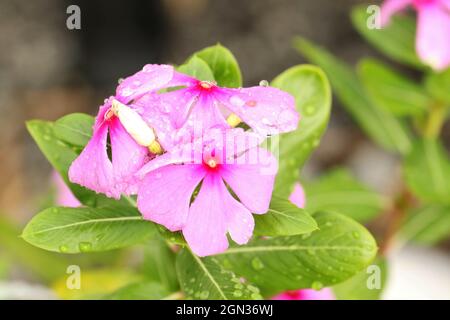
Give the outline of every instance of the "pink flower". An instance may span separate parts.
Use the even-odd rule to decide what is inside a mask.
[[[320,290],[306,289],[297,290],[291,291],[287,291],[283,293],[279,294],[272,298],[272,300],[335,300],[334,294],[330,288],[325,288]]]
[[[420,58],[434,69],[440,71],[446,69],[450,64],[450,0],[386,0],[383,5],[381,10],[382,18],[382,24],[387,24],[391,16],[397,12],[404,9],[411,4],[414,7],[418,14],[416,42],[416,51]]]
[[[269,135],[296,130],[299,118],[295,108],[295,100],[291,95],[276,88],[261,86],[246,88],[222,88],[211,82],[198,80],[185,75],[184,80],[187,84],[186,88],[161,94],[158,103],[165,107],[167,111],[172,113],[176,129],[189,128],[200,124],[206,130],[217,125],[229,127],[234,127],[242,121],[252,128],[256,132],[263,135]]]
[[[77,207],[81,205],[82,204],[78,201],[69,188],[65,183],[57,171],[53,171],[52,176],[52,181],[55,186],[56,190],[56,198],[55,203],[58,205],[68,207]]]
[[[294,189],[289,198],[289,201],[294,204],[298,207],[300,208],[304,208],[306,203],[305,193],[303,188],[301,184],[300,183],[296,183],[294,186]]]
[[[245,132],[241,129],[213,129],[205,133],[202,138],[193,140],[192,143],[177,146],[170,152],[158,157],[147,164],[137,174],[145,177],[138,191],[138,207],[144,218],[163,225],[171,231],[181,230],[191,249],[199,256],[211,255],[225,251],[228,246],[227,232],[237,244],[246,244],[252,235],[254,226],[252,213],[263,214],[268,211],[277,167],[277,160],[266,150],[258,147],[262,137],[253,133]],[[191,203],[193,193],[198,190],[195,200]],[[228,188],[235,194],[237,198],[232,195]]]
[[[170,119],[156,109],[148,107],[148,95],[162,88],[183,85],[182,79],[174,72],[173,67],[164,65],[146,65],[143,70],[127,78],[121,82],[116,91],[116,96],[106,99],[104,104],[100,108],[94,125],[92,138],[79,156],[72,164],[69,170],[69,181],[82,185],[97,192],[105,193],[109,197],[120,198],[121,193],[132,194],[137,192],[137,181],[134,177],[135,172],[143,166],[153,154],[160,150],[160,146],[167,147],[171,144],[170,133],[173,129],[170,124]],[[111,161],[108,155],[108,134],[110,139]],[[157,135],[159,143],[155,141]]]

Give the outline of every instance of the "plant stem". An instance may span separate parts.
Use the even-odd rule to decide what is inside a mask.
[[[431,107],[425,126],[422,133],[424,137],[431,138],[437,138],[440,134],[443,125],[446,117],[447,109],[444,104],[438,103],[434,103]]]
[[[403,187],[402,191],[395,200],[392,205],[392,206],[386,213],[388,219],[388,223],[383,236],[381,240],[380,249],[380,255],[385,256],[391,247],[393,242],[405,219],[407,215],[408,210],[415,205],[415,199],[406,187]]]

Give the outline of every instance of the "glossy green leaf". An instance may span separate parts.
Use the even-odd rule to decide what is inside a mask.
[[[232,247],[225,252],[215,256],[226,267],[245,278],[267,292],[274,293],[287,290],[294,290],[302,288],[311,288],[319,289],[326,286],[334,285],[351,277],[368,265],[376,255],[377,248],[374,238],[364,227],[347,217],[336,213],[319,212],[314,215],[320,229],[309,234],[287,237],[280,237],[269,239],[257,239],[244,246]]]
[[[412,240],[418,243],[429,245],[434,245],[450,237],[450,206],[447,206],[432,204],[414,210],[409,216],[406,222],[402,225],[401,235],[404,240]]]
[[[90,139],[92,135],[92,130],[94,123],[94,118],[89,115],[81,113],[74,113],[65,116],[57,120],[54,124],[54,132],[56,137],[61,140],[69,144],[76,146],[83,147],[87,144]]]
[[[105,299],[112,300],[159,300],[163,299],[170,298],[171,294],[164,286],[159,283],[155,282],[146,281],[144,282],[139,282],[127,285],[106,296]]]
[[[365,39],[382,53],[399,62],[404,63],[417,68],[424,68],[424,67],[417,55],[415,49],[416,27],[414,19],[410,17],[397,15],[393,17],[389,25],[380,29],[372,28],[368,28],[367,22],[371,13],[367,13],[367,4],[354,7],[351,13],[351,19],[353,24],[356,29]]]
[[[226,48],[219,44],[216,45],[211,46],[204,49],[195,53],[194,55],[200,58],[208,64],[213,73],[215,81],[217,82],[219,86],[226,87],[242,87],[242,77],[240,69],[238,63],[235,58],[233,54]]]
[[[378,194],[354,178],[348,170],[344,169],[334,169],[312,182],[303,184],[306,196],[306,209],[313,213],[320,210],[331,211],[336,211],[346,215],[360,222],[366,222],[372,219],[380,213],[381,213],[387,204],[387,199]]]
[[[279,153],[279,171],[276,179],[275,188],[276,192],[287,199],[290,194],[296,181],[298,180],[300,168],[319,144],[322,136],[327,126],[329,120],[331,105],[331,92],[329,83],[325,75],[322,70],[314,66],[306,65],[299,65],[291,68],[283,72],[273,80],[271,85],[292,94],[295,98],[297,110],[301,117],[297,131],[284,134],[278,139]]]
[[[269,210],[266,214],[260,215],[254,215],[255,225],[254,234],[265,236],[288,236],[309,233],[318,229],[317,224],[313,218],[303,209],[299,208],[287,200],[273,195]]]
[[[182,73],[189,75],[203,81],[214,81],[214,75],[211,69],[207,63],[202,59],[195,55],[194,55],[184,64],[178,67],[177,70]]]
[[[443,147],[438,141],[425,139],[421,141],[416,142],[412,151],[406,156],[404,164],[404,172],[407,184],[416,196],[424,201],[433,203],[434,202],[445,204],[450,204],[450,161],[447,153]]]
[[[450,105],[450,67],[444,71],[439,73],[430,73],[426,75],[425,80],[425,86],[428,91],[435,99],[448,105]]]
[[[175,254],[161,237],[156,237],[145,244],[144,253],[144,260],[142,264],[142,271],[148,281],[160,283],[164,288],[170,292],[175,292],[180,288],[176,277],[175,262]]]
[[[386,260],[382,258],[378,257],[371,265],[346,281],[333,287],[334,294],[338,300],[379,300],[387,281],[388,273]],[[377,279],[378,275],[380,279]]]
[[[155,230],[154,226],[151,222],[143,220],[142,216],[135,208],[127,207],[119,207],[92,208],[82,207],[77,208],[57,207],[49,208],[36,215],[27,225],[22,234],[23,239],[33,245],[46,250],[65,253],[93,252],[110,250],[124,247],[143,242],[154,234]]]
[[[191,253],[188,249],[183,249],[179,254],[177,258],[177,274],[183,291],[188,299],[215,300],[262,299],[258,288],[248,283],[243,283],[239,277],[231,271],[226,269],[219,263],[215,257],[200,258]]]
[[[423,115],[427,110],[431,103],[431,99],[422,87],[405,77],[397,73],[382,63],[374,59],[364,59],[359,63],[358,68],[359,74],[368,93],[375,103],[386,110],[398,116],[413,115]]]
[[[317,64],[325,70],[332,84],[334,91],[346,109],[361,127],[373,140],[386,149],[392,151],[396,151],[403,154],[408,152],[411,146],[410,137],[410,133],[402,122],[391,114],[375,104],[367,95],[359,79],[350,67],[326,51],[301,38],[297,38],[295,44],[297,49],[312,62]]]

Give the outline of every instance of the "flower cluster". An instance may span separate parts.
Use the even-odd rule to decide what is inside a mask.
[[[93,129],[93,136],[77,159],[72,164],[69,171],[70,181],[117,199],[122,195],[137,195],[138,208],[145,218],[160,224],[172,231],[181,231],[192,250],[201,257],[225,251],[228,246],[227,232],[237,244],[245,244],[252,235],[254,223],[252,214],[264,214],[268,210],[278,163],[271,153],[259,146],[267,136],[295,130],[299,119],[292,95],[266,85],[247,88],[221,88],[213,82],[201,81],[176,71],[169,65],[146,65],[142,70],[120,82],[115,95],[108,98],[100,108]],[[244,123],[251,129],[236,128],[240,123]]]
[[[392,15],[404,9],[410,5],[416,10],[418,15],[416,43],[416,50],[419,57],[427,64],[437,71],[442,71],[450,66],[450,0],[386,0],[381,9],[381,20],[384,25],[388,23]]]

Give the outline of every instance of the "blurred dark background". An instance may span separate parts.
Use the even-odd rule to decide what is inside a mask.
[[[180,63],[194,51],[219,42],[231,49],[239,61],[243,72],[245,85],[254,85],[263,79],[269,80],[287,68],[306,61],[290,46],[295,35],[301,35],[322,45],[340,57],[352,63],[366,54],[376,55],[352,28],[348,17],[349,9],[359,1],[353,0],[183,0],[87,1],[35,0],[31,1],[2,0],[0,4],[0,121],[0,179],[2,187],[0,191],[0,212],[21,221],[35,213],[37,204],[44,195],[49,184],[50,167],[25,130],[24,123],[27,119],[36,118],[52,120],[71,112],[84,112],[95,114],[99,104],[114,91],[118,79],[136,72],[146,63]],[[325,139],[307,168],[306,175],[316,174],[325,168],[341,164],[350,165],[361,179],[388,193],[399,170],[394,158],[381,152],[364,137],[338,104],[334,103],[332,120]],[[67,6],[77,4],[81,10],[81,30],[69,30],[66,26]]]

